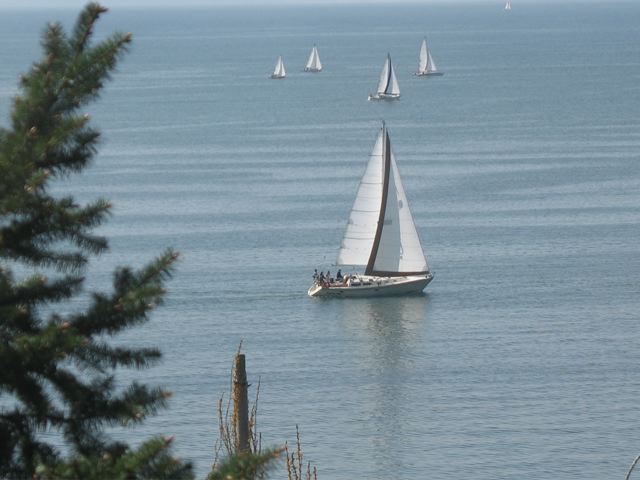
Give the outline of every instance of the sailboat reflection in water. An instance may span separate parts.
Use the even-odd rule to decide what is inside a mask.
[[[420,293],[433,278],[428,266],[410,210],[392,150],[387,129],[384,122],[377,138],[366,169],[359,186],[336,263],[340,266],[365,266],[364,274],[348,275],[340,280],[332,282],[328,279],[317,279],[307,292],[311,296],[366,297]]]

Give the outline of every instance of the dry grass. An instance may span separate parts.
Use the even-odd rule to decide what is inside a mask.
[[[288,447],[288,443],[285,443],[286,463],[288,476],[288,480],[317,480],[317,468],[314,466],[312,471],[310,462],[307,462],[305,471],[303,475],[303,453],[301,447],[300,437],[298,425],[296,425],[296,448],[295,452],[290,453]]]
[[[232,363],[230,378],[229,395],[225,405],[224,395],[219,399],[217,409],[219,428],[219,435],[214,447],[214,460],[212,468],[214,471],[220,466],[222,458],[228,458],[237,455],[239,442],[238,433],[235,429],[238,412],[233,408],[234,374],[236,363],[241,351],[242,342],[241,342]],[[286,455],[286,466],[289,480],[317,480],[317,467],[311,467],[310,461],[303,465],[303,456],[298,425],[296,425],[296,452],[289,453],[287,442],[284,447],[273,451],[277,455],[284,451]],[[260,454],[262,449],[261,440],[261,434],[257,432],[257,417],[260,388],[260,379],[258,379],[254,401],[250,408],[248,423],[249,429],[249,453]]]

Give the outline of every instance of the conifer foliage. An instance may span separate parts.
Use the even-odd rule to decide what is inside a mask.
[[[99,42],[91,42],[95,23],[106,9],[93,2],[83,9],[72,31],[67,34],[60,24],[50,24],[42,36],[43,57],[20,80],[20,93],[14,100],[9,127],[0,130],[0,478],[192,478],[191,466],[171,456],[171,438],[152,438],[135,449],[104,434],[105,427],[137,424],[166,404],[168,392],[136,383],[117,387],[114,374],[117,368],[145,368],[160,360],[158,349],[115,347],[109,344],[108,338],[147,321],[150,311],[163,300],[165,284],[177,255],[170,249],[142,269],[120,268],[113,275],[113,291],[91,293],[87,308],[79,312],[68,309],[68,302],[82,293],[88,260],[108,248],[107,240],[94,232],[109,216],[110,204],[106,199],[79,206],[71,195],[53,195],[51,185],[55,180],[82,171],[95,156],[99,135],[82,109],[96,99],[130,43],[132,35],[118,32]],[[42,432],[58,432],[66,447],[61,448],[44,440]]]

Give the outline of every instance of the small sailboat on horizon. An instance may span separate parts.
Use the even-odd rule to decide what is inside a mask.
[[[317,73],[322,71],[322,65],[316,45],[314,45],[311,51],[306,65],[303,71],[308,72]]]
[[[428,48],[427,44],[426,37],[425,37],[422,42],[420,50],[419,59],[419,66],[418,71],[414,73],[417,76],[441,76],[444,74],[438,71],[436,65]]]
[[[399,86],[391,60],[390,54],[387,55],[380,77],[376,94],[369,94],[368,100],[396,100],[400,98],[400,91]]]
[[[428,266],[403,187],[384,121],[377,137],[364,174],[361,180],[349,218],[336,263],[339,267],[356,266],[364,267],[364,274],[340,275],[333,281],[323,277],[315,279],[314,284],[307,290],[310,297],[365,297],[420,294],[433,278]]]
[[[505,5],[504,10],[509,11],[513,8],[512,7],[511,0],[507,0]]]
[[[282,56],[280,55],[277,60],[275,68],[273,74],[271,75],[271,79],[284,79],[286,76],[286,72]]]

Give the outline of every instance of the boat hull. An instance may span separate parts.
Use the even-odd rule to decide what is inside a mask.
[[[315,297],[354,298],[411,295],[420,294],[433,278],[433,275],[429,275],[398,277],[359,277],[360,282],[355,282],[350,285],[331,285],[331,286],[315,284],[310,287],[308,291],[308,296]]]
[[[322,69],[305,68],[304,71],[304,72],[311,73],[318,73],[322,72]]]
[[[285,76],[277,75],[273,75],[273,74],[269,77],[272,79],[282,79],[286,78]]]
[[[369,101],[378,101],[395,100],[399,100],[400,96],[400,94],[395,95],[387,94],[370,94],[368,98]]]
[[[445,74],[441,72],[417,72],[413,75],[420,76],[424,76],[428,77],[437,76],[442,76]]]

